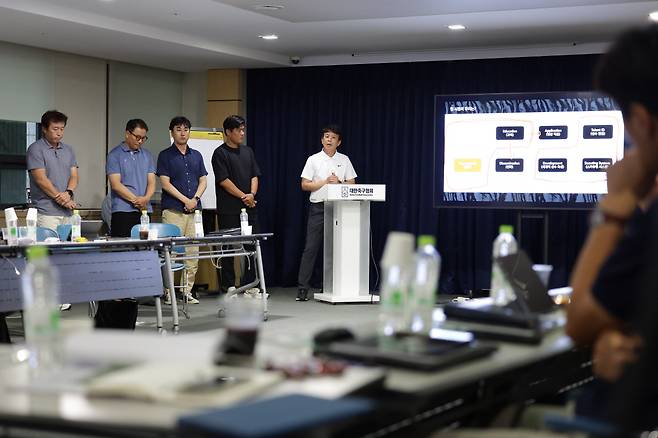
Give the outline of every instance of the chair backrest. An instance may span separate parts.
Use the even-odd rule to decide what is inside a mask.
[[[178,237],[182,236],[180,228],[176,225],[172,224],[158,223],[150,223],[150,229],[157,229],[158,233],[158,237]],[[131,229],[131,238],[135,239],[139,239],[139,229],[140,225],[136,223]],[[181,246],[179,247],[175,246],[173,251],[177,253],[185,253],[185,248]]]
[[[58,237],[58,233],[56,231],[46,227],[37,227],[37,240],[38,242],[42,242],[51,237],[57,238]]]
[[[57,226],[57,233],[61,241],[67,241],[71,238],[70,237],[72,227],[70,224],[61,224]]]
[[[158,232],[158,237],[181,237],[181,231],[179,227],[173,224],[155,223],[150,223],[150,229],[156,229]],[[138,239],[139,237],[139,229],[140,225],[136,223],[131,229],[131,238]]]

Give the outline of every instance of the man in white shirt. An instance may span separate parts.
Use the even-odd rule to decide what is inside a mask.
[[[298,274],[298,293],[295,301],[308,301],[308,292],[315,262],[323,241],[324,221],[324,202],[319,199],[318,191],[326,184],[354,184],[357,176],[352,164],[347,156],[336,151],[342,140],[341,129],[336,125],[329,125],[322,129],[322,150],[308,158],[301,174],[301,187],[303,191],[311,192],[306,241]]]

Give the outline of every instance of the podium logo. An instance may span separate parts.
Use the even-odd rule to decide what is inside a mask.
[[[345,186],[341,188],[341,197],[344,198],[349,198],[349,193],[350,195],[349,188]]]

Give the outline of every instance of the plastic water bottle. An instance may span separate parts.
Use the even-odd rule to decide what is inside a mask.
[[[513,235],[513,227],[510,225],[501,225],[499,229],[499,234],[494,241],[493,246],[491,290],[490,295],[495,305],[503,306],[515,300],[516,296],[511,286],[510,286],[497,262],[497,258],[506,256],[517,253],[518,249],[517,243]]]
[[[149,218],[147,210],[142,210],[142,214],[140,219],[139,236],[141,240],[147,240],[150,226],[150,218]]]
[[[411,233],[391,232],[388,236],[381,263],[383,277],[381,287],[377,331],[379,338],[386,338],[405,331],[407,327],[406,309],[407,303],[407,292],[409,284],[409,274],[413,252],[414,237]]]
[[[441,265],[441,257],[435,247],[435,236],[425,235],[418,236],[418,247],[414,259],[414,264],[409,289],[408,302],[409,316],[408,320],[411,331],[415,333],[419,333],[428,334],[432,327],[432,320],[436,299],[436,295]]]
[[[240,218],[240,222],[241,234],[246,234],[246,228],[249,224],[248,219],[248,215],[245,208],[241,208]]]
[[[62,359],[62,351],[60,342],[59,281],[58,271],[49,262],[47,249],[42,246],[34,246],[27,249],[28,264],[22,276],[23,312],[26,342],[30,352],[28,362],[35,375],[60,366]]]
[[[194,222],[195,236],[196,238],[203,237],[204,237],[203,221],[202,214],[201,210],[195,210],[194,217]]]
[[[73,214],[71,217],[71,242],[76,241],[80,239],[81,235],[81,218],[78,210],[73,210]]]
[[[18,245],[18,219],[14,208],[10,207],[5,209],[5,216],[7,231],[7,245]]]
[[[36,208],[29,208],[26,216],[27,236],[33,243],[37,241],[37,219],[38,213]]]

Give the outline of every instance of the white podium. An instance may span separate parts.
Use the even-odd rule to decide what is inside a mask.
[[[370,221],[370,201],[385,201],[385,185],[327,184],[320,190],[319,195],[324,201],[324,254],[323,293],[314,293],[314,299],[332,303],[378,302],[379,295],[371,295],[369,288]]]

